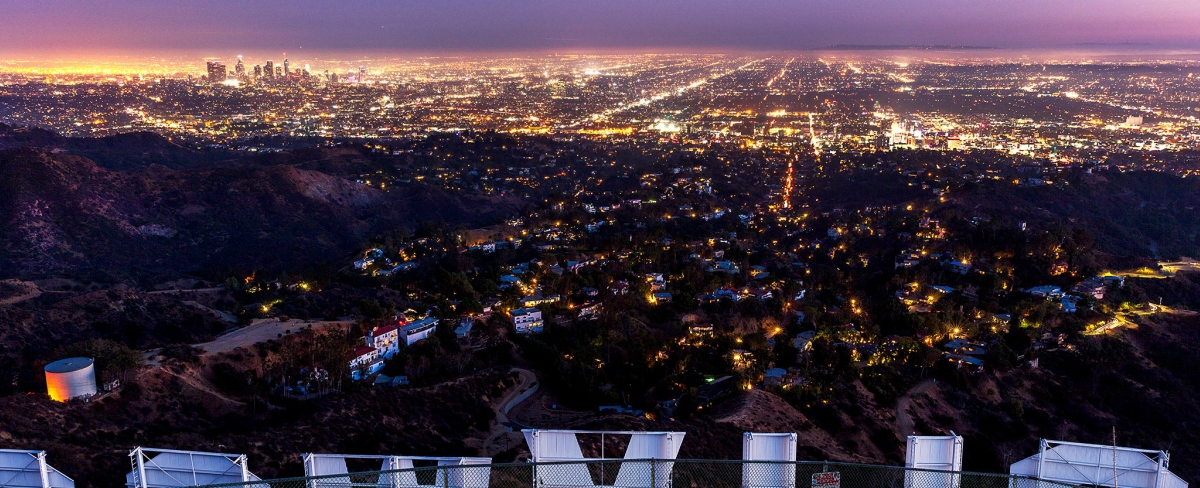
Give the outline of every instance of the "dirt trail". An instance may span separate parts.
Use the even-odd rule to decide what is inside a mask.
[[[535,374],[527,369],[514,368],[520,377],[519,382],[502,398],[492,405],[496,412],[496,417],[492,424],[491,430],[487,433],[479,448],[484,455],[493,456],[515,445],[520,445],[520,432],[511,427],[512,423],[506,414],[514,407],[527,399],[539,388],[540,384]]]
[[[245,402],[233,399],[214,389],[205,382],[201,381],[196,378],[189,375],[176,373],[168,368],[164,368],[160,370],[172,376],[176,377],[189,386],[196,389],[213,396],[213,397],[228,403],[236,405],[245,405]]]
[[[304,321],[296,319],[286,321],[268,320],[256,321],[250,325],[222,335],[213,341],[194,345],[203,350],[207,354],[217,354],[231,351],[239,347],[248,346],[274,339],[287,334],[295,333],[307,328],[319,329],[334,325],[343,327],[353,324],[353,321]]]
[[[927,379],[919,383],[909,390],[898,400],[896,408],[897,429],[902,439],[915,434],[914,429],[914,422],[911,415],[908,410],[911,405],[913,396],[925,393],[935,386],[936,382],[932,379]]]
[[[180,289],[158,290],[145,292],[146,294],[155,295],[178,294],[189,293],[205,293],[225,290],[223,286],[216,286],[216,287],[189,289]]]
[[[22,294],[8,298],[0,299],[0,306],[9,305],[21,302],[35,298],[42,294],[42,291],[35,283],[16,280],[4,280],[3,283],[21,287],[22,287],[26,290]]]
[[[211,355],[229,352],[240,347],[245,347],[275,339],[283,335],[299,332],[305,328],[319,329],[331,326],[345,327],[351,325],[354,321],[304,321],[297,319],[282,321],[270,319],[259,319],[250,325],[219,336],[214,341],[203,343],[191,344],[201,350],[201,355]],[[145,351],[144,355],[147,365],[155,367],[161,366],[160,361],[156,359],[162,352],[161,347]]]

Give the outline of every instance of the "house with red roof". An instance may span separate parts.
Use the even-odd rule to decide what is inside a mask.
[[[354,380],[359,380],[377,372],[382,369],[383,361],[375,348],[364,345],[356,347],[350,351],[350,367],[351,375]]]

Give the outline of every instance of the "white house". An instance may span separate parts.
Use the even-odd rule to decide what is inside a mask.
[[[438,319],[431,317],[427,317],[402,325],[399,330],[399,336],[404,340],[406,345],[411,345],[418,341],[426,338],[433,333],[438,323]]]
[[[520,308],[512,311],[512,322],[515,329],[519,333],[538,333],[542,332],[544,323],[541,311],[536,308]]]
[[[382,369],[383,363],[382,359],[375,348],[363,345],[355,347],[350,354],[351,359],[349,363],[351,373],[351,377],[355,380],[360,380]]]
[[[398,326],[393,324],[380,327],[374,327],[366,337],[366,345],[375,349],[382,358],[389,358],[398,352],[399,337]]]

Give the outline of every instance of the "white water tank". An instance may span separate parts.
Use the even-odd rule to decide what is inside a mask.
[[[46,365],[45,370],[48,394],[53,400],[63,402],[74,398],[93,395],[97,393],[97,386],[93,360],[89,358],[77,357],[58,360]]]

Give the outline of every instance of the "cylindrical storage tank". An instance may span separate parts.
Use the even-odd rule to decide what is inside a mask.
[[[94,361],[89,358],[78,357],[63,359],[49,363],[45,368],[46,380],[48,393],[52,400],[63,402],[77,397],[93,395],[97,393],[97,386],[94,367]]]

